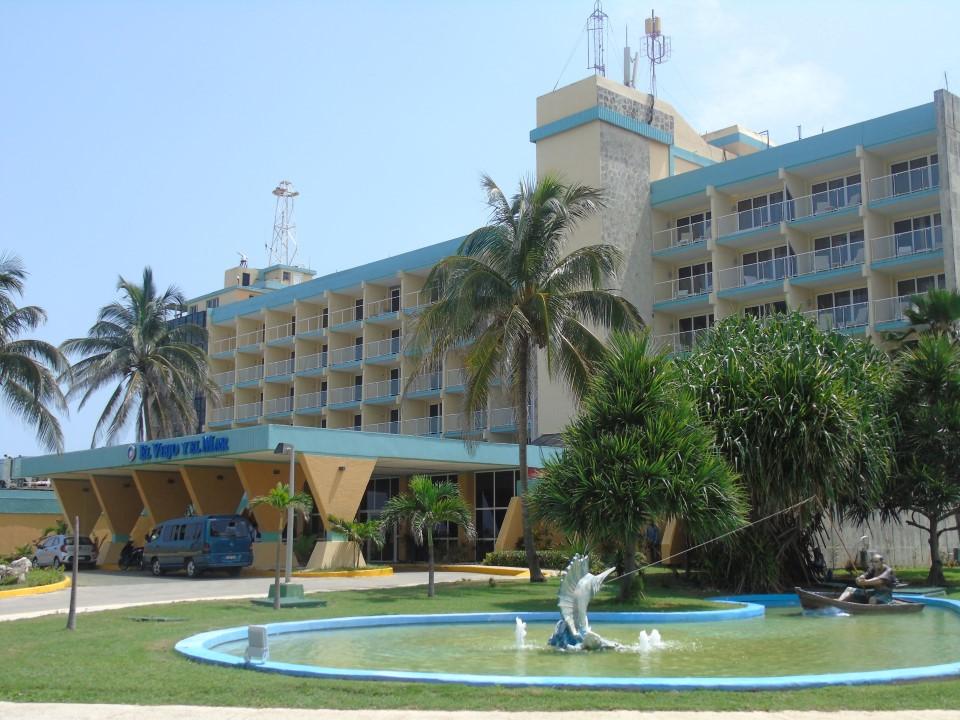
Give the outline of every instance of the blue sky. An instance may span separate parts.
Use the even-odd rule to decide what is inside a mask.
[[[216,289],[240,250],[262,265],[273,222],[273,186],[289,178],[301,193],[296,212],[301,250],[298,259],[324,274],[463,234],[486,220],[478,178],[485,171],[506,187],[534,169],[534,146],[528,142],[537,96],[587,75],[584,27],[593,0],[508,2],[498,0],[307,2],[55,2],[2,0],[0,12],[0,250],[19,254],[30,273],[24,304],[39,304],[50,318],[36,336],[54,343],[85,334],[99,307],[114,299],[118,274],[135,280],[149,264],[162,285],[175,283],[190,297]],[[738,122],[788,143],[802,124],[804,136],[931,101],[945,74],[960,89],[960,58],[954,32],[960,24],[960,3],[862,1],[785,3],[681,1],[658,4],[674,55],[659,71],[659,93],[703,132]],[[621,78],[623,36],[628,25],[635,49],[649,6],[613,1],[603,4],[610,17],[608,77]],[[32,431],[0,408],[0,454],[38,454]],[[68,450],[87,448],[101,407],[96,403],[63,419]]]

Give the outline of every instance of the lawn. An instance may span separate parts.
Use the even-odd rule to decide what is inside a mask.
[[[653,692],[486,688],[398,683],[329,681],[269,675],[198,664],[173,653],[175,642],[192,633],[235,625],[345,615],[475,611],[555,610],[557,580],[544,585],[499,580],[438,585],[438,597],[428,601],[422,588],[328,593],[326,607],[275,612],[243,601],[174,604],[78,615],[78,630],[68,633],[63,616],[0,623],[0,656],[4,670],[0,675],[0,700],[43,702],[84,702],[306,707],[536,710],[642,709],[647,710],[915,709],[960,707],[960,680],[884,686],[830,688],[784,692]],[[702,592],[686,588],[668,574],[658,574],[648,586],[647,599],[627,608],[615,603],[612,589],[598,596],[591,607],[597,610],[658,609],[663,611],[701,609],[709,605]],[[960,583],[960,571],[952,571],[952,580]],[[49,671],[53,659],[57,670]]]

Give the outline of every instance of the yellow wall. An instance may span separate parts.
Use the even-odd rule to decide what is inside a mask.
[[[11,553],[19,546],[31,543],[40,538],[44,529],[53,526],[64,517],[59,514],[44,514],[2,513],[0,517],[0,555]]]
[[[102,521],[106,526],[109,536],[101,548],[98,560],[99,564],[112,564],[117,562],[120,552],[127,538],[132,537],[132,532],[144,509],[144,505],[132,476],[124,477],[91,475],[91,485],[103,510]]]
[[[74,523],[74,518],[79,515],[81,535],[90,535],[101,514],[101,507],[89,479],[63,479],[55,478],[53,482],[54,489],[64,512],[65,519],[71,528]]]
[[[234,514],[239,506],[244,490],[236,470],[232,467],[189,467],[185,466],[179,469],[197,515],[224,514]]]
[[[185,516],[191,501],[182,478],[175,467],[171,467],[169,471],[154,471],[134,470],[133,473],[136,486],[154,525],[169,519]]]

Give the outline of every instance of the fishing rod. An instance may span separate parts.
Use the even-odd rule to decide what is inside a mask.
[[[802,506],[811,501],[816,499],[816,496],[811,496],[795,504],[728,532],[682,551],[672,554],[665,558],[649,563],[631,571],[618,576],[615,580],[619,580],[634,574],[639,573],[649,568],[673,559],[722,539],[777,516],[788,512]]]

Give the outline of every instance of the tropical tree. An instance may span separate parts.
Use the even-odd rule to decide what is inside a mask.
[[[621,251],[608,244],[589,245],[564,253],[571,234],[581,222],[593,216],[604,203],[601,190],[581,185],[566,185],[550,174],[537,181],[523,180],[510,200],[490,177],[483,177],[491,223],[467,235],[456,253],[436,264],[424,284],[439,300],[420,315],[411,344],[420,355],[420,371],[437,366],[452,348],[463,348],[466,377],[464,412],[467,418],[487,409],[490,382],[500,378],[515,403],[520,490],[525,499],[528,487],[527,445],[529,441],[528,405],[531,392],[531,376],[543,351],[548,375],[561,377],[576,394],[587,384],[592,360],[602,352],[602,342],[589,328],[635,329],[643,325],[637,309],[628,301],[610,289],[621,261]],[[522,503],[524,543],[531,582],[542,581],[527,505]]]
[[[68,362],[57,348],[43,341],[18,337],[24,332],[34,330],[47,320],[44,310],[36,306],[18,307],[14,299],[23,295],[26,270],[18,257],[4,253],[0,255],[0,398],[12,413],[35,427],[38,442],[47,449],[58,452],[63,451],[63,435],[59,422],[49,407],[66,412],[66,402],[58,384],[58,376],[68,368]]]
[[[146,267],[140,285],[120,277],[117,286],[122,298],[100,309],[96,322],[85,337],[67,340],[60,346],[67,354],[81,357],[72,367],[68,397],[80,396],[81,409],[99,389],[115,386],[94,430],[91,447],[101,439],[111,444],[131,419],[135,422],[137,441],[189,434],[196,428],[195,396],[202,391],[213,404],[219,399],[219,390],[209,374],[206,357],[206,330],[196,324],[177,321],[184,309],[184,296],[174,285],[158,294],[151,269]]]
[[[389,499],[384,506],[381,516],[381,526],[383,530],[407,524],[417,545],[423,545],[426,538],[428,561],[428,597],[434,597],[434,530],[438,525],[449,522],[460,526],[470,539],[476,536],[471,510],[462,497],[456,485],[447,481],[435,482],[428,476],[417,475],[410,478],[408,490]]]
[[[757,524],[739,533],[710,556],[710,568],[718,582],[726,582],[741,590],[776,591],[808,582],[812,576],[814,536],[823,529],[824,513],[861,521],[878,505],[891,465],[894,423],[888,404],[893,372],[887,355],[866,342],[831,332],[825,333],[797,313],[759,319],[749,316],[732,316],[723,320],[681,361],[687,380],[696,393],[701,416],[712,425],[720,449],[742,478],[749,502],[749,520]]]
[[[653,354],[648,334],[614,334],[607,350],[597,364],[575,420],[564,430],[564,449],[558,457],[546,461],[542,477],[529,496],[533,518],[550,522],[576,541],[584,541],[593,547],[615,547],[624,561],[619,599],[626,601],[634,595],[639,585],[635,571],[638,540],[651,522],[672,519],[682,520],[692,540],[699,542],[739,527],[746,510],[743,494],[727,461],[717,454],[711,429],[700,421],[693,393],[673,362],[663,354]]]
[[[381,524],[379,520],[358,521],[339,518],[333,515],[328,515],[328,522],[330,529],[345,536],[347,541],[353,543],[355,547],[354,562],[354,567],[358,568],[362,544],[371,540],[379,549],[383,546],[385,539],[381,530]]]
[[[946,335],[954,341],[960,340],[960,292],[954,290],[936,289],[929,290],[926,294],[915,295],[911,298],[912,306],[903,313],[910,322],[914,331],[919,327],[930,333],[937,335]]]
[[[310,495],[306,493],[291,494],[288,488],[279,482],[267,495],[254,497],[249,503],[251,510],[260,506],[266,506],[276,510],[279,516],[278,525],[278,538],[276,544],[275,573],[274,584],[274,609],[280,609],[280,584],[282,535],[286,518],[289,510],[292,510],[306,519],[309,515],[313,508],[313,501]]]
[[[944,533],[958,529],[959,523],[949,526],[949,518],[960,516],[960,345],[951,341],[948,335],[923,334],[914,346],[907,348],[897,356],[897,380],[894,393],[894,404],[899,420],[899,431],[896,437],[897,470],[892,478],[888,502],[894,511],[910,513],[906,523],[927,532],[931,559],[931,564],[926,583],[941,586],[945,581],[940,553],[940,538]]]

